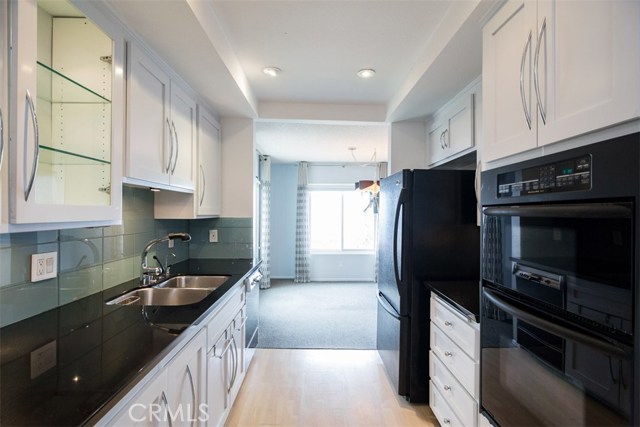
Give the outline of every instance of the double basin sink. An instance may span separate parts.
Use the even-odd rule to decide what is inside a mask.
[[[123,294],[106,301],[106,305],[140,305],[163,306],[174,306],[194,304],[202,300],[226,282],[231,277],[223,275],[211,276],[186,275],[182,276],[174,276],[152,286],[133,289]]]

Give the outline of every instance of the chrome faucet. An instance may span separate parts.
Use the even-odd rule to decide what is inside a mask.
[[[165,272],[164,268],[162,266],[154,267],[149,267],[147,263],[147,257],[148,253],[153,246],[159,243],[171,240],[178,239],[185,241],[190,241],[191,237],[188,233],[182,232],[177,233],[170,233],[163,237],[150,241],[143,250],[141,256],[141,270],[140,281],[143,286],[148,286],[158,281],[162,277]]]

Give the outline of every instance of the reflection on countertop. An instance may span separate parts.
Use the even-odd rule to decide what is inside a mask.
[[[137,279],[0,329],[0,425],[37,425],[42,426],[81,425],[143,371],[149,370],[157,362],[157,358],[179,335],[164,331],[162,326],[181,332],[195,322],[199,322],[206,311],[253,268],[252,260],[186,260],[172,267],[174,274],[230,274],[230,280],[199,303],[186,306],[162,307],[146,307],[147,320],[142,314],[142,306],[107,306],[103,301],[138,286]]]

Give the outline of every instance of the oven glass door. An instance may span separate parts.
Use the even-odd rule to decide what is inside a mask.
[[[613,203],[555,204],[485,207],[483,211],[483,254],[482,275],[485,280],[526,295],[540,302],[551,305],[585,319],[626,334],[633,334],[633,267],[634,259],[633,236],[633,202],[620,201]]]
[[[624,345],[612,343],[566,322],[550,321],[550,317],[531,306],[501,292],[499,288],[484,286],[483,291],[481,329],[481,407],[501,426],[596,426],[629,425],[632,400],[632,349]]]

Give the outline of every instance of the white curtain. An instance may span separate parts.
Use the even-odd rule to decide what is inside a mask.
[[[262,264],[261,270],[263,277],[260,283],[260,288],[265,289],[270,287],[271,272],[270,269],[270,232],[271,178],[271,161],[269,156],[260,156],[260,232],[261,234],[260,245]]]
[[[296,230],[295,259],[295,272],[294,283],[305,283],[310,282],[310,257],[309,234],[308,181],[308,162],[300,162],[298,172],[297,201]]]

